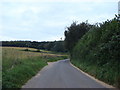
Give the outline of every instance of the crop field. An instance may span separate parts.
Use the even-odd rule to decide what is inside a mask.
[[[67,57],[67,55],[59,54],[53,54],[49,51],[40,50],[40,52],[39,52],[35,49],[31,48],[27,48],[11,47],[2,47],[2,87],[5,88],[22,88],[20,87],[28,81],[26,80],[28,80],[33,76],[42,68],[46,65],[47,65],[47,62],[55,61],[63,59],[66,59]]]

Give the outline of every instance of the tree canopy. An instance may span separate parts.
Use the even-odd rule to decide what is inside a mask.
[[[79,24],[76,23],[78,22],[74,22],[70,25],[72,26],[67,27],[67,31],[66,29],[64,33],[65,37],[65,46],[68,51],[71,51],[80,38],[88,31],[89,31],[92,26],[93,25],[88,24],[87,22],[83,22]]]

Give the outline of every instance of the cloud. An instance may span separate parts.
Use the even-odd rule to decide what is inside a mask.
[[[88,22],[92,24],[95,24],[95,23],[101,23],[107,20],[110,20],[114,18],[114,14],[112,15],[104,13],[104,14],[99,14],[99,15],[94,16],[95,19],[92,19],[92,17],[90,19],[88,19]],[[100,21],[99,20],[100,20]],[[99,21],[99,22],[98,22]]]
[[[90,23],[101,22],[107,19],[109,19],[113,18],[117,10],[117,4],[115,0],[109,0],[109,2],[106,2],[106,0],[28,0],[2,0],[0,6],[0,8],[2,8],[1,14],[0,12],[0,17],[2,20],[0,28],[0,31],[2,31],[2,36],[4,40],[14,40],[16,39],[21,40],[25,39],[26,40],[39,40],[37,41],[44,40],[58,40],[62,37],[64,37],[64,33],[65,27],[70,25],[73,21],[78,21],[80,22],[88,20]]]
[[[67,23],[62,21],[61,22],[56,20],[51,20],[53,21],[47,21],[43,23],[45,25],[43,26],[50,27],[60,27],[65,25]]]
[[[118,2],[118,0],[3,0],[0,2],[25,2],[23,3],[28,2],[73,2],[71,3],[76,2],[100,2],[98,3],[103,2]]]
[[[16,39],[11,37],[5,36],[0,35],[0,41],[11,40],[18,40]]]

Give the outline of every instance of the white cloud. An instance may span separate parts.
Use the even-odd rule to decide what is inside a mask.
[[[32,40],[58,40],[62,37],[64,36],[64,28],[72,23],[72,21],[80,21],[80,22],[88,20],[92,23],[97,22],[103,21],[110,18],[114,17],[115,8],[115,3],[105,3],[103,2],[107,2],[108,0],[2,0],[3,3],[0,4],[0,8],[2,8],[2,14],[0,14],[1,18],[2,16],[2,21],[0,29],[3,33],[2,40],[14,40],[16,39],[21,40],[25,39],[29,40],[29,38]],[[110,0],[108,1],[110,2],[116,2],[116,0]],[[15,38],[10,38],[13,37]]]
[[[101,23],[107,20],[107,19],[110,20],[114,18],[114,14],[113,15],[109,15],[109,14],[101,14],[96,16],[94,16],[94,19],[92,19],[92,16],[91,19],[89,19],[90,23],[94,24],[98,22],[98,23]],[[100,20],[100,21],[99,21]],[[98,21],[99,21],[99,22]]]
[[[49,7],[47,6],[35,6],[38,4],[33,4],[32,7],[30,3],[25,3],[27,4],[23,3],[12,3],[12,5],[10,1],[11,6],[6,6],[8,5],[6,3],[3,4],[6,4],[6,5],[2,5],[1,7],[2,9],[1,13],[2,11],[2,15],[6,15],[11,16],[18,17],[24,14],[25,13],[27,13],[31,11],[32,12],[28,14],[30,15],[32,14],[35,15],[36,14],[45,12],[45,10],[49,10]]]
[[[60,27],[65,25],[67,23],[62,21],[61,22],[56,20],[53,21],[47,21],[43,23],[46,27]]]
[[[0,2],[99,2],[97,3],[104,2],[118,2],[120,0],[3,0]]]
[[[5,36],[0,35],[0,41],[4,41],[11,40],[18,40],[16,39],[11,37]]]
[[[47,40],[51,41],[56,40],[57,41],[61,40],[61,37],[63,41],[65,37],[60,35],[55,35],[57,36],[54,36],[46,38],[46,42]]]

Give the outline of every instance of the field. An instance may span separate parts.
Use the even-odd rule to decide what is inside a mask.
[[[2,87],[5,88],[22,88],[20,87],[24,84],[42,68],[46,65],[47,65],[47,61],[48,62],[64,59],[67,58],[67,55],[57,54],[52,54],[52,52],[41,50],[39,51],[35,49],[31,48],[27,48],[11,47],[2,47],[2,76],[3,81],[2,82]]]

